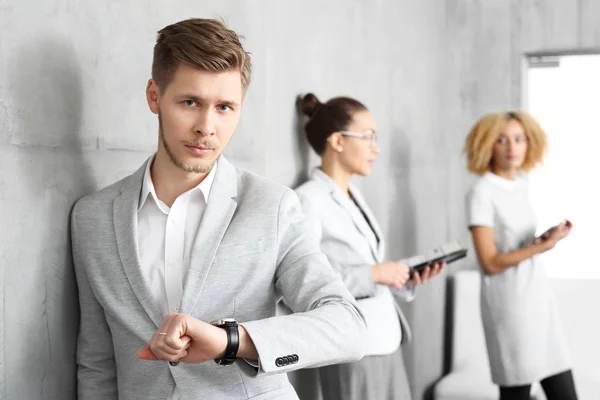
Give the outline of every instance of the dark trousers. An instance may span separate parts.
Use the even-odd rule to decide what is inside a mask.
[[[540,382],[548,400],[577,400],[577,395],[571,370],[545,378]],[[531,384],[522,386],[500,387],[500,400],[530,400],[530,394]]]

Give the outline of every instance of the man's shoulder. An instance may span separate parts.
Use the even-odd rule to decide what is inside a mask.
[[[111,205],[115,198],[120,195],[121,191],[127,180],[131,177],[128,176],[94,193],[84,196],[77,201],[74,207],[74,214],[81,215],[87,215],[97,213],[104,209],[107,206]]]
[[[255,195],[259,196],[262,200],[280,200],[285,195],[293,190],[284,185],[241,168],[236,167],[238,179],[238,194],[243,195],[241,196]]]

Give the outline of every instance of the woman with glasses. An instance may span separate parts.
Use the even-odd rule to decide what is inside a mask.
[[[319,368],[319,374],[324,400],[402,400],[411,398],[400,346],[410,340],[410,328],[394,297],[410,301],[414,296],[414,286],[427,281],[445,266],[436,264],[425,270],[421,276],[415,272],[411,277],[408,265],[394,261],[384,262],[384,240],[376,220],[361,194],[350,182],[352,175],[368,176],[379,151],[375,119],[365,106],[356,100],[340,96],[322,104],[314,94],[307,94],[300,101],[301,111],[310,118],[304,128],[310,145],[321,157],[321,165],[312,172],[311,179],[296,189],[304,211],[314,227],[314,235],[333,267],[339,274],[349,290],[357,300],[357,304],[367,323],[367,354],[361,361]]]
[[[540,381],[548,400],[577,400],[568,353],[550,284],[538,255],[550,250],[571,232],[571,222],[565,221],[536,239],[536,216],[529,200],[529,188],[526,173],[542,161],[546,147],[546,134],[539,125],[529,114],[520,112],[486,114],[475,124],[467,138],[465,147],[469,171],[480,176],[467,196],[467,208],[468,224],[482,271],[481,298],[481,313],[493,382],[500,386],[500,400],[529,399],[532,382]]]

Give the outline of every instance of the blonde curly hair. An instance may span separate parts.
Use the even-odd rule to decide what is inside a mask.
[[[492,169],[493,148],[498,138],[508,121],[514,120],[518,122],[522,125],[528,144],[527,153],[524,161],[520,169],[526,172],[531,170],[541,163],[544,157],[547,147],[547,137],[545,132],[534,118],[529,114],[525,112],[507,112],[503,113],[490,113],[483,116],[472,128],[466,140],[465,147],[468,163],[467,170],[481,176]]]

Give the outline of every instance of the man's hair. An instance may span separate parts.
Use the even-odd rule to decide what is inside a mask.
[[[180,62],[204,71],[221,72],[239,70],[241,75],[241,81],[244,91],[248,88],[251,78],[251,63],[250,54],[245,51],[236,32],[230,30],[220,21],[212,19],[205,19],[195,18],[178,22],[167,26],[159,31],[154,49],[152,69],[152,78],[158,85],[163,92],[171,81]]]
[[[527,172],[531,170],[540,163],[542,162],[547,146],[547,138],[546,134],[535,119],[526,112],[491,113],[483,116],[473,127],[466,140],[465,148],[468,164],[467,168],[471,172],[478,175],[482,175],[491,170],[492,164],[493,148],[501,132],[509,121],[514,120],[521,124],[527,139],[528,147],[526,157],[520,169]]]

